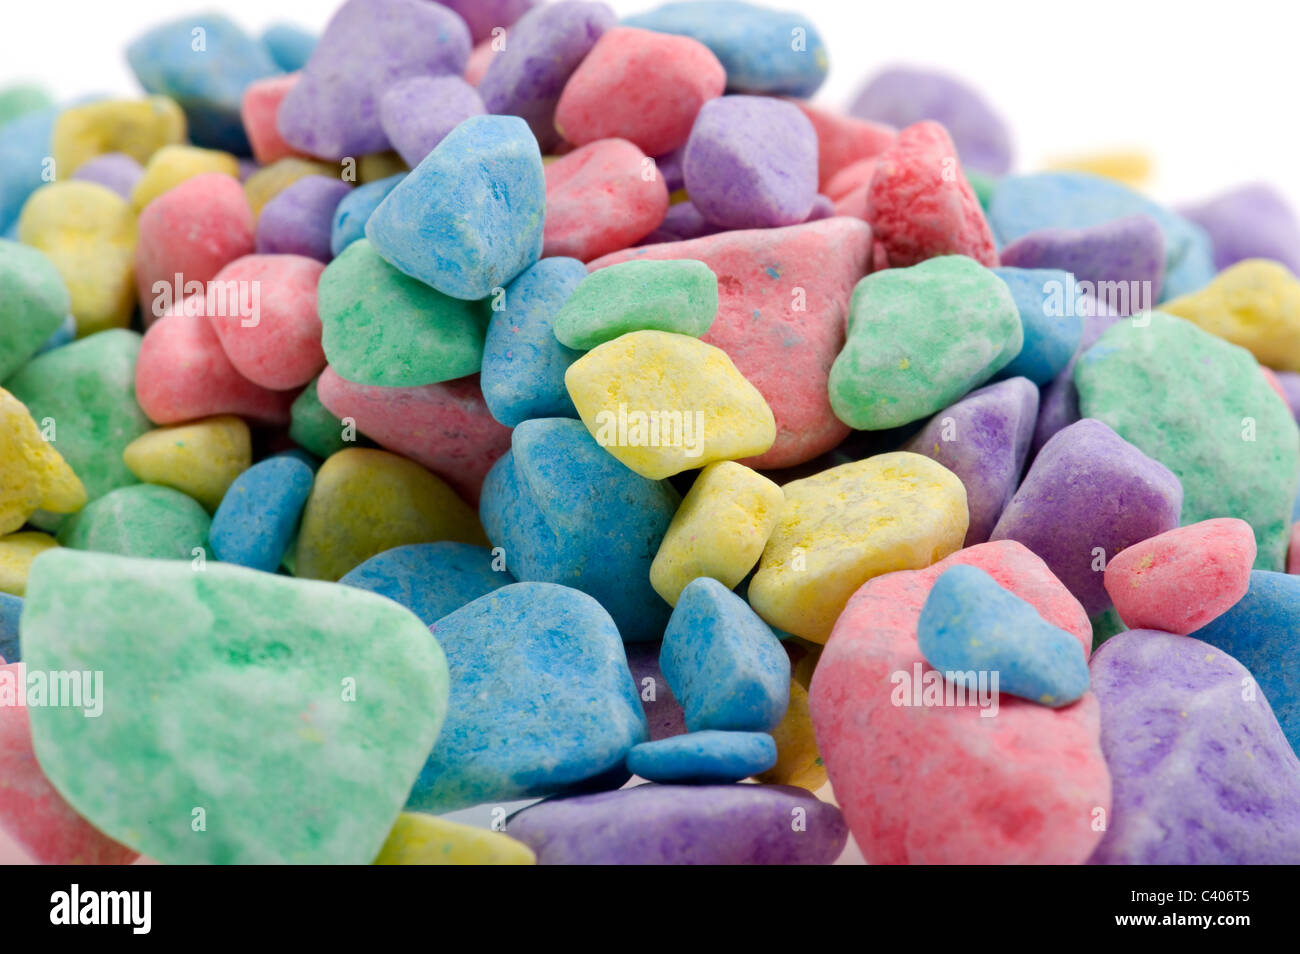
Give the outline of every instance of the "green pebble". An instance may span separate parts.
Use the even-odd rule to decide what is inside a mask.
[[[963,169],[967,179],[980,204],[981,208],[987,212],[991,200],[998,183],[997,179],[969,169]]]
[[[693,260],[670,260],[666,261],[631,261],[597,270],[582,280],[554,319],[555,337],[568,348],[588,350],[627,333],[642,330],[657,330],[701,337],[708,331],[716,315],[719,303],[717,277],[705,263]]]
[[[53,549],[32,564],[24,605],[22,648],[28,671],[102,673],[102,713],[91,718],[83,708],[30,707],[33,746],[46,775],[79,814],[115,840],[166,864],[368,864],[378,854],[440,732],[450,687],[444,654],[426,626],[409,610],[381,596],[355,588],[270,574],[211,561],[199,572],[186,563],[135,559]]]
[[[318,377],[306,387],[291,405],[291,422],[288,435],[294,442],[309,452],[323,459],[351,445],[343,439],[343,425],[340,419],[331,414],[320,401],[317,388]]]
[[[828,384],[831,405],[839,420],[858,430],[882,430],[913,422],[943,409],[986,381],[1018,355],[1023,343],[1023,326],[1008,286],[995,274],[969,257],[955,255],[933,258],[912,267],[886,270],[863,278],[856,286],[850,303],[846,344],[831,368]]]
[[[20,116],[52,107],[57,103],[45,88],[30,84],[17,84],[0,88],[0,126]]]
[[[39,250],[16,242],[0,239],[0,383],[21,368],[63,323],[70,306],[69,294],[61,276],[51,261]]]
[[[1161,462],[1179,476],[1183,489],[1182,523],[1189,524],[1217,517],[1238,517],[1252,524],[1257,539],[1257,569],[1283,570],[1293,504],[1300,475],[1300,432],[1286,404],[1271,388],[1251,353],[1204,331],[1184,319],[1154,311],[1138,320],[1121,320],[1110,328],[1078,361],[1074,375],[1082,416],[1098,419],[1149,456]]]
[[[318,309],[322,325],[322,344],[330,366],[346,380],[365,385],[392,387],[413,387],[459,378],[480,371],[487,314],[481,303],[451,298],[398,271],[378,256],[367,238],[355,242],[325,268],[318,283]]]
[[[201,503],[173,488],[150,484],[137,484],[115,490],[92,502],[63,522],[58,534],[58,543],[70,548],[139,557],[191,560],[200,555],[194,551],[201,548],[205,560],[211,519]]]

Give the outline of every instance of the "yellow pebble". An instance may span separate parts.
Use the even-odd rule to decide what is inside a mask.
[[[476,514],[445,482],[416,463],[392,453],[375,449],[349,448],[333,454],[320,467],[304,510],[296,547],[295,572],[300,577],[335,581],[354,567],[380,552],[402,545],[447,540],[484,545],[488,544]]]
[[[1300,371],[1300,281],[1283,265],[1267,259],[1248,259],[1230,266],[1203,288],[1160,305],[1160,310],[1185,318],[1207,331],[1248,350],[1263,364],[1273,369],[1292,372]]]
[[[808,691],[798,682],[791,682],[789,704],[783,720],[771,733],[777,746],[778,760],[774,767],[756,776],[757,781],[770,784],[791,785],[814,791],[827,782],[827,774],[816,744],[809,706]]]
[[[1046,168],[1053,171],[1068,171],[1088,173],[1117,181],[1134,188],[1141,188],[1149,179],[1154,165],[1148,155],[1138,151],[1119,150],[1113,151],[1056,158],[1048,162]]]
[[[183,142],[186,136],[185,114],[174,100],[161,95],[135,100],[109,100],[89,103],[64,110],[57,118],[52,132],[51,149],[57,180],[67,180],[86,161],[106,153],[125,153],[144,165],[158,148],[168,145]]]
[[[774,416],[759,391],[741,375],[725,352],[692,336],[647,330],[633,332],[599,345],[572,364],[565,374],[565,384],[582,420],[601,446],[637,474],[652,480],[720,461],[759,455],[771,447],[776,435]]]
[[[357,179],[362,184],[373,182],[401,173],[408,172],[409,168],[396,152],[389,151],[380,153],[368,154],[359,158],[357,165]]]
[[[293,157],[285,157],[252,173],[244,182],[245,195],[256,218],[266,203],[295,182],[309,175],[335,176],[339,171],[337,167],[321,162]]]
[[[675,606],[682,590],[692,580],[703,575],[716,579],[733,589],[757,563],[779,515],[784,496],[778,485],[747,467],[730,460],[709,464],[702,470],[680,505],[661,543],[650,570],[650,581],[656,592],[671,605]]]
[[[220,173],[239,179],[239,164],[235,156],[225,152],[186,145],[170,145],[158,150],[151,158],[145,168],[144,174],[137,182],[131,194],[131,204],[137,213],[154,199],[185,181],[204,173]]]
[[[432,815],[420,813],[401,813],[373,864],[380,865],[531,865],[536,863],[535,855],[528,846],[504,834],[457,823]]]
[[[675,205],[689,201],[689,196],[685,188],[680,188],[670,193],[670,205]]]
[[[18,225],[19,240],[44,252],[57,268],[69,290],[71,311],[76,320],[78,335],[83,337],[96,332],[129,325],[135,306],[134,255],[137,238],[136,218],[126,200],[108,188],[88,181],[55,182],[37,189],[23,206]]]
[[[41,509],[58,513],[69,513],[80,509],[86,502],[86,492],[80,480],[54,447],[46,441],[26,406],[6,390],[0,388],[0,536],[20,529],[35,510]]]
[[[162,428],[145,433],[133,441],[124,449],[123,458],[126,465],[136,477],[145,482],[164,485],[182,491],[200,502],[211,512],[216,510],[229,486],[252,463],[251,440],[248,426],[241,418],[227,415],[213,417],[187,424]]]
[[[784,486],[785,505],[747,592],[752,607],[767,623],[814,642],[824,643],[849,598],[866,581],[883,573],[924,568],[961,548],[968,526],[969,517],[965,487],[953,473],[929,458],[906,452],[893,452],[838,466]]]
[[[41,532],[31,531],[23,531],[0,537],[0,592],[21,597],[25,595],[25,587],[31,563],[42,552],[58,545],[54,537]]]

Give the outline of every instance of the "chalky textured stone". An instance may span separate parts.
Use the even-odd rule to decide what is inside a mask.
[[[212,521],[209,536],[214,558],[223,562],[233,563],[266,572],[276,572],[288,549],[313,483],[314,476],[311,466],[296,457],[288,455],[278,455],[259,462],[238,475],[221,500]]]
[[[511,26],[533,8],[539,5],[540,0],[447,0],[443,4],[463,18],[470,31],[473,42],[477,44],[495,38],[497,28],[505,29]]]
[[[123,450],[123,460],[140,481],[168,486],[195,499],[211,512],[216,510],[233,481],[252,464],[251,436],[247,425],[242,419],[232,416],[219,416],[186,424],[149,431],[136,439]]]
[[[399,816],[374,863],[381,865],[535,865],[535,856],[528,847],[504,834],[454,822],[428,814],[405,812]]]
[[[662,222],[669,206],[669,195],[662,176],[646,174],[652,161],[634,145],[621,139],[603,139],[584,145],[547,166],[546,177],[544,256],[569,256],[586,261],[629,247],[648,235]]]
[[[311,175],[331,176],[338,174],[338,167],[332,165],[295,156],[287,156],[268,165],[262,166],[242,180],[248,204],[257,217],[269,201],[296,181]]]
[[[74,512],[86,503],[87,495],[83,484],[53,444],[45,439],[53,432],[39,427],[25,406],[9,392],[0,387],[0,535],[8,534],[21,528],[34,511],[40,509],[62,513]]]
[[[704,730],[637,745],[628,752],[626,764],[629,772],[650,781],[667,783],[674,782],[709,784],[736,782],[771,768],[777,761],[777,750],[772,736],[765,733]]]
[[[337,257],[352,243],[364,238],[364,230],[370,216],[387,195],[406,176],[404,172],[377,181],[365,183],[350,191],[337,205],[332,222],[330,245],[332,255]]]
[[[308,60],[317,42],[316,35],[300,27],[286,23],[273,23],[262,32],[260,39],[268,53],[279,68],[289,72],[301,70]]]
[[[626,333],[642,330],[656,330],[700,337],[707,333],[718,310],[718,283],[716,277],[705,263],[693,260],[669,260],[665,261],[631,261],[592,272],[573,292],[555,317],[554,336],[571,349],[588,350]]]
[[[0,239],[0,300],[3,304],[3,312],[0,316],[0,382],[4,381],[25,364],[64,321],[70,306],[69,294],[61,275],[52,261],[40,251],[18,243]]]
[[[0,593],[9,594],[20,597],[24,595],[31,564],[38,555],[48,549],[57,545],[55,539],[47,534],[34,531],[22,531],[0,537]],[[14,623],[14,639],[16,643],[18,633],[16,617]],[[6,658],[11,661],[19,657],[5,653]]]
[[[1219,195],[1198,205],[1182,209],[1182,215],[1207,230],[1212,243],[1215,268],[1223,270],[1240,261],[1257,258],[1269,259],[1282,263],[1294,273],[1300,273],[1300,225],[1287,201],[1271,186],[1261,183],[1244,186]]]
[[[495,554],[482,546],[445,541],[435,543],[400,546],[380,553],[351,570],[338,581],[343,584],[369,590],[389,598],[408,608],[429,626],[468,603],[516,580],[505,568],[505,554]]]
[[[485,110],[480,94],[460,76],[414,76],[396,82],[385,91],[379,101],[379,114],[382,127],[393,148],[408,166],[415,167],[461,122],[470,117],[484,114]]]
[[[71,708],[31,709],[34,749],[50,779],[76,809],[105,834],[164,863],[368,863],[378,853],[421,764],[436,740],[447,707],[448,677],[442,651],[414,615],[387,600],[346,587],[297,580],[214,563],[195,573],[188,564],[115,558],[56,549],[35,564],[24,621],[24,649],[32,669],[101,671],[114,703],[94,720]],[[199,836],[193,829],[196,808],[202,808],[207,829]],[[285,818],[312,819],[311,824],[285,824]]]
[[[1022,268],[999,268],[992,270],[1010,289],[1021,319],[1024,340],[1020,353],[998,372],[998,377],[1023,376],[1038,385],[1046,385],[1064,369],[1080,346],[1085,318],[1073,306],[1073,298],[1066,300],[1067,289],[1078,287],[1069,273],[1058,269]]]
[[[1286,266],[1262,259],[1250,259],[1233,264],[1202,289],[1167,302],[1162,307],[1163,311],[1187,319],[1210,333],[1247,349],[1263,364],[1275,369],[1293,372],[1300,371],[1300,280]]]
[[[318,391],[319,378],[309,383],[292,403],[289,437],[297,444],[314,455],[323,459],[345,448],[348,442],[344,440],[344,426],[340,419],[334,415],[321,403]]]
[[[230,153],[184,145],[169,145],[161,148],[150,157],[142,175],[133,188],[130,197],[132,209],[137,213],[156,198],[186,181],[199,175],[219,174],[235,178],[239,175],[239,163],[235,156]]]
[[[267,165],[279,159],[295,155],[295,150],[282,137],[278,128],[278,117],[279,109],[286,95],[301,80],[301,73],[294,72],[287,75],[278,75],[253,82],[245,90],[241,99],[241,120],[250,143],[254,159],[261,165]]]
[[[107,187],[124,198],[129,199],[136,184],[144,173],[143,166],[133,157],[125,153],[113,152],[98,156],[85,162],[71,178],[96,183]]]
[[[181,143],[185,139],[186,129],[185,117],[176,101],[164,95],[137,99],[105,99],[73,106],[60,112],[54,124],[49,145],[58,179],[70,178],[84,164],[98,156],[111,153],[124,153],[144,165],[157,150],[169,145]]]
[[[840,197],[830,195],[830,184],[837,174],[848,167],[881,154],[895,143],[897,131],[890,126],[845,115],[833,110],[816,107],[802,100],[792,100],[793,104],[809,119],[816,133],[818,145],[818,176],[820,191],[833,200]]]
[[[298,180],[279,193],[264,206],[257,225],[257,251],[262,254],[288,254],[309,257],[321,262],[329,262],[331,255],[330,242],[333,217],[339,202],[352,190],[349,184],[333,177],[309,175]]]
[[[7,238],[16,238],[10,232],[29,196],[44,185],[44,161],[48,157],[52,130],[59,111],[52,107],[20,116],[5,124],[0,142],[0,232]]]
[[[93,501],[62,524],[57,539],[63,547],[129,556],[190,561],[202,556],[207,549],[210,517],[199,503],[187,495],[169,487],[151,484],[139,484],[116,489]]]

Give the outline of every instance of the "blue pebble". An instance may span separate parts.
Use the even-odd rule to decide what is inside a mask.
[[[1251,672],[1293,749],[1300,755],[1300,652],[1297,648],[1297,635],[1300,631],[1300,576],[1268,571],[1254,570],[1247,594],[1227,612],[1190,635],[1214,646],[1236,659]]]
[[[405,177],[407,173],[399,173],[392,176],[361,185],[351,191],[339,202],[333,217],[330,244],[332,254],[337,257],[351,244],[365,236],[365,227],[372,213],[387,196]]]
[[[76,318],[72,315],[67,315],[64,321],[38,349],[35,355],[38,355],[70,343],[76,338]]]
[[[19,116],[0,126],[0,231],[8,234],[11,228],[15,228],[21,209],[31,193],[44,184],[45,159],[50,155],[53,126],[60,110],[55,106]]]
[[[486,404],[495,419],[510,428],[529,418],[579,417],[563,380],[567,368],[583,354],[559,343],[553,332],[554,318],[587,273],[585,265],[575,258],[551,257],[539,261],[515,279],[506,289],[501,310],[493,312],[486,332],[480,381]]]
[[[1024,332],[1024,342],[1020,354],[999,372],[996,378],[1024,377],[1041,386],[1047,384],[1063,370],[1080,344],[1083,330],[1083,315],[1047,315],[1047,282],[1058,282],[1063,291],[1073,287],[1072,276],[1063,270],[1051,269],[1025,269],[1005,267],[993,269],[994,273],[1008,285],[1020,315]],[[1067,301],[1064,311],[1074,312],[1073,304]]]
[[[317,37],[309,31],[295,25],[284,23],[277,23],[266,28],[261,35],[261,41],[272,61],[284,72],[297,72],[305,66],[317,43]]]
[[[512,448],[489,471],[481,492],[480,517],[491,543],[504,549],[508,568],[518,579],[562,583],[595,597],[613,618],[624,639],[630,642],[659,639],[671,610],[649,583],[649,568],[680,502],[680,496],[667,481],[653,481],[635,474],[598,445],[581,422],[563,417],[526,420],[512,432]]]
[[[705,730],[639,744],[629,751],[626,763],[628,771],[652,782],[710,784],[736,782],[772,768],[777,762],[778,752],[772,736],[758,732],[736,732]]]
[[[303,508],[310,493],[314,477],[311,467],[292,455],[277,455],[252,466],[237,477],[225,494],[212,520],[209,540],[215,559],[273,573],[279,566],[293,537]]]
[[[686,728],[692,732],[707,729],[759,732],[773,729],[780,723],[788,706],[791,669],[788,655],[770,628],[742,599],[713,578],[699,577],[685,586],[673,611],[661,647],[660,665],[667,682],[684,709]]]
[[[624,19],[626,26],[691,37],[709,47],[725,68],[729,91],[809,97],[821,86],[827,75],[829,63],[826,47],[812,22],[797,12],[772,10],[751,4],[729,0],[708,0],[704,2],[676,2]]]
[[[480,300],[507,284],[542,256],[546,180],[537,142],[524,119],[512,116],[481,115],[464,120],[388,194],[371,215],[364,231],[378,253],[397,269],[449,296],[465,300]]]
[[[1045,621],[1032,605],[1000,586],[988,573],[974,566],[956,565],[939,576],[925,602],[918,623],[918,642],[921,653],[934,669],[944,672],[986,672],[998,674],[997,690],[1057,709],[1078,700],[1089,689],[1089,672],[1082,648],[1075,636]]]
[[[410,795],[407,808],[440,813],[475,804],[555,794],[599,784],[619,786],[628,778],[624,765],[628,751],[648,737],[648,727],[618,631],[609,615],[589,596],[565,586],[532,582],[507,585],[475,600],[439,620],[431,630],[448,658],[450,693],[447,716],[435,746]]]
[[[0,592],[0,655],[7,664],[20,661],[19,623],[23,602],[22,598],[6,593]]]
[[[372,557],[351,570],[338,581],[342,584],[372,591],[389,598],[409,609],[428,625],[487,593],[516,581],[505,569],[494,570],[494,563],[502,564],[503,560],[484,547],[448,541],[400,546]]]
[[[242,96],[249,83],[281,73],[264,45],[220,13],[186,17],[157,26],[128,45],[125,55],[140,84],[150,93],[173,97],[186,113],[190,140],[196,145],[245,156],[251,152],[240,114]]]

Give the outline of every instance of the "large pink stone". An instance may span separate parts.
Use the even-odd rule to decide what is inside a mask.
[[[731,231],[685,241],[665,243],[620,251],[589,263],[592,270],[630,260],[697,259],[710,267],[718,278],[719,308],[715,321],[703,340],[724,350],[744,376],[761,392],[775,415],[778,436],[770,450],[744,462],[751,467],[771,469],[801,464],[834,447],[848,435],[850,429],[834,416],[827,393],[828,372],[844,343],[848,303],[855,284],[869,271],[872,246],[870,229],[864,222],[843,216],[785,228]]]
[[[811,682],[810,704],[817,743],[836,796],[864,857],[871,863],[960,864],[1010,863],[1076,864],[1085,862],[1101,837],[1110,808],[1111,780],[1100,749],[1098,703],[1091,692],[1071,706],[1056,710],[1003,694],[995,716],[985,717],[976,706],[927,707],[895,705],[893,674],[929,670],[918,648],[916,632],[921,608],[936,578],[958,562],[983,568],[1002,586],[1034,605],[1046,620],[1077,637],[1087,656],[1091,646],[1091,627],[1081,605],[1033,553],[1015,541],[997,541],[964,549],[923,570],[891,573],[868,581],[850,600],[832,632]]]

